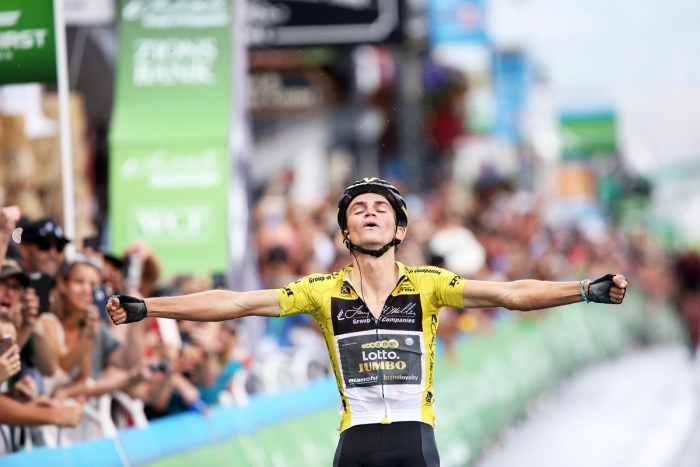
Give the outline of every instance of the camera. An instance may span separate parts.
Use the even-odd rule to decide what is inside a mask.
[[[154,362],[150,363],[149,366],[150,371],[155,373],[160,372],[161,372],[167,375],[171,372],[171,369],[169,363],[165,360],[161,360],[163,361]]]

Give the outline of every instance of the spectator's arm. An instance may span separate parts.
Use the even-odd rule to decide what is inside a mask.
[[[125,247],[124,256],[137,255],[141,258],[142,266],[141,282],[139,291],[142,297],[146,297],[151,296],[155,288],[161,273],[161,265],[159,260],[150,247],[145,241],[137,241]]]
[[[32,339],[34,354],[32,358],[32,363],[40,372],[43,376],[52,376],[55,372],[59,365],[60,356],[64,350],[59,341],[58,332],[55,327],[55,324],[46,320],[38,319],[35,324],[32,335]]]
[[[142,398],[145,402],[153,407],[160,412],[167,410],[174,388],[175,390],[174,380],[180,373],[173,372],[149,390]]]
[[[94,340],[86,336],[83,336],[76,340],[73,344],[68,346],[67,352],[59,358],[60,367],[68,374],[70,374],[73,368],[80,363],[85,367],[85,361],[87,356],[87,370],[89,370],[90,358],[94,345]]]
[[[22,299],[23,303],[21,311],[21,324],[18,329],[17,343],[23,348],[33,331],[39,314],[39,298],[36,294],[34,288],[28,287],[24,293]]]
[[[12,234],[21,216],[20,210],[18,206],[8,206],[0,208],[0,262],[5,259],[9,242],[11,239]]]
[[[141,321],[127,327],[125,343],[121,345],[109,354],[109,364],[122,369],[127,370],[134,367],[138,367],[141,363],[146,349],[145,332],[146,334],[146,321]]]
[[[52,424],[60,426],[76,426],[80,421],[82,417],[82,407],[76,404],[69,403],[59,404],[46,404],[36,401],[25,403],[18,402],[5,395],[0,394],[0,423],[10,425],[31,426],[35,426],[47,424]]]
[[[93,347],[93,343],[91,340],[88,348],[80,355],[77,360],[80,364],[80,373],[74,381],[65,386],[58,388],[55,393],[55,396],[60,399],[65,399],[78,396],[83,394],[86,388],[91,364],[91,359]],[[67,369],[61,365],[61,366],[68,375],[75,365],[74,365]],[[79,345],[74,346],[77,348],[82,347]]]
[[[144,380],[141,370],[138,366],[128,371],[114,368],[110,371],[108,376],[103,377],[96,381],[86,380],[71,387],[71,390],[64,393],[64,397],[75,397],[79,396],[92,397],[97,397],[110,392],[118,390],[124,391]]]

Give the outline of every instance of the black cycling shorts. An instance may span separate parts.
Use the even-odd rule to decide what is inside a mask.
[[[334,467],[439,467],[439,457],[435,440],[433,426],[420,422],[399,422],[388,424],[379,424],[357,425],[350,428],[341,433],[333,464]]]

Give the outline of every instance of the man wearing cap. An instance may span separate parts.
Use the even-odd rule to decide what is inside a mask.
[[[621,304],[628,284],[624,276],[609,274],[594,281],[551,282],[531,280],[508,282],[469,281],[447,270],[432,266],[408,267],[395,260],[395,251],[406,235],[408,223],[406,204],[396,188],[384,180],[372,178],[358,181],[347,188],[338,205],[338,223],[353,262],[336,273],[307,276],[279,289],[239,293],[220,290],[176,297],[151,298],[143,300],[123,295],[113,297],[107,307],[114,324],[137,321],[147,316],[203,321],[219,321],[251,315],[275,317],[305,313],[311,315],[319,325],[327,345],[341,400],[340,438],[333,465],[345,467],[439,467],[439,458],[433,432],[435,417],[432,385],[438,315],[442,307],[479,308],[503,308],[525,311],[549,308],[583,301],[613,304]]]
[[[66,238],[62,229],[56,222],[48,218],[45,218],[31,223],[24,228],[21,237],[19,248],[23,258],[23,264],[24,270],[31,273],[36,272],[40,272],[55,277],[63,260],[63,250],[70,240]]]
[[[55,336],[47,335],[41,321],[37,319],[39,314],[39,299],[33,288],[29,287],[30,283],[29,279],[17,261],[5,258],[2,262],[2,267],[0,271],[0,313],[8,316],[18,324],[18,331],[17,344],[22,348],[23,372],[30,373],[41,387],[41,375],[49,376],[53,374],[58,364],[59,352],[58,343]],[[34,367],[38,372],[32,371]]]

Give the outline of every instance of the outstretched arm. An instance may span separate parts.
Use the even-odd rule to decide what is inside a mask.
[[[584,301],[580,288],[580,282],[552,282],[532,280],[524,280],[502,283],[470,280],[465,285],[463,295],[463,303],[465,308],[483,308],[502,307],[513,310],[528,311],[555,307]],[[609,299],[614,305],[622,302],[628,283],[622,275],[615,275],[612,279],[612,283],[606,293],[609,294]],[[590,298],[589,282],[584,282],[584,293]],[[595,284],[596,292],[600,291],[599,284]],[[602,288],[607,287],[601,282]]]
[[[147,316],[196,321],[222,321],[251,315],[271,317],[280,317],[279,301],[277,295],[273,290],[268,290],[245,292],[236,292],[221,290],[212,290],[205,292],[181,296],[149,298],[144,301]],[[107,305],[107,311],[116,325],[127,322],[127,312],[120,300],[119,296],[114,296]],[[126,303],[127,309],[138,308],[138,304]],[[136,320],[144,319],[145,315],[137,318]]]

